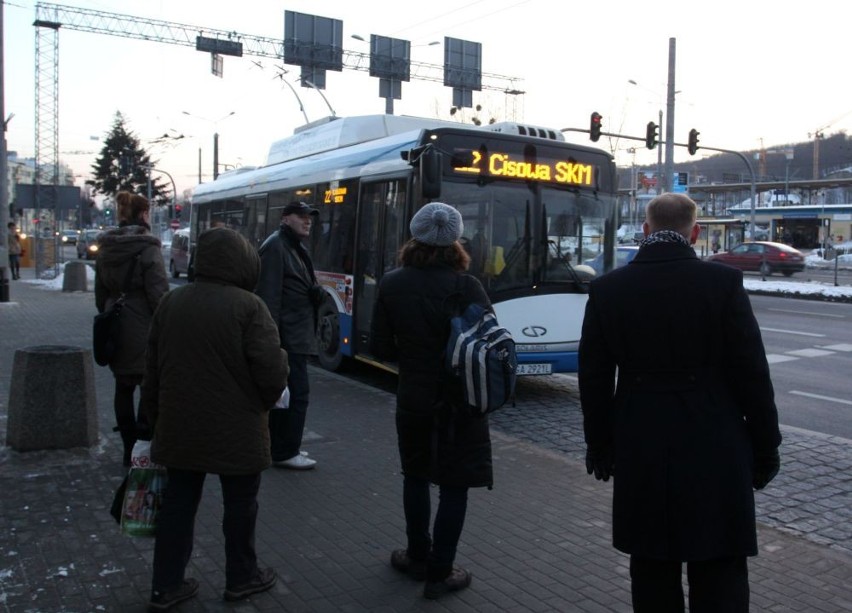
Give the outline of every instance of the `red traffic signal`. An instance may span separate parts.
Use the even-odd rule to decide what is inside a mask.
[[[592,112],[590,119],[590,128],[589,132],[591,141],[596,142],[600,139],[601,133],[601,128],[602,116],[596,112]]]

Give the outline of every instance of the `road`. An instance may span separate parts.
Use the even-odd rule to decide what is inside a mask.
[[[842,437],[852,440],[852,330],[852,304],[803,300],[770,296],[752,296],[751,301],[760,326],[771,370],[781,422],[784,424]]]

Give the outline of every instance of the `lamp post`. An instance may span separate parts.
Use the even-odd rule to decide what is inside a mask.
[[[214,182],[218,177],[219,172],[218,169],[219,166],[218,161],[218,140],[219,136],[218,131],[218,124],[228,118],[234,115],[237,111],[232,111],[216,120],[212,120],[190,113],[186,111],[182,111],[183,114],[194,118],[213,123],[214,127],[213,144],[213,176]]]
[[[785,205],[790,205],[789,196],[789,167],[791,162],[794,158],[794,150],[791,148],[784,150],[786,160],[785,173]]]
[[[657,194],[662,193],[665,183],[663,179],[662,172],[663,165],[662,162],[662,142],[657,144]],[[640,85],[637,81],[630,79],[628,83],[655,95],[659,101],[660,97],[659,94],[651,90]],[[661,104],[658,113],[658,122],[661,138],[662,141],[663,119],[663,112]]]
[[[147,170],[148,176],[148,195],[149,203],[151,200],[151,171],[158,172],[166,175],[171,181],[173,189],[173,206],[176,205],[177,191],[175,182],[172,176],[169,172],[156,168],[153,165],[149,164],[142,167]],[[162,225],[162,218],[160,216],[160,226],[159,231],[161,234],[163,230]]]

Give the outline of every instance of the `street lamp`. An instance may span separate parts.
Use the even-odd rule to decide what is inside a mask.
[[[666,188],[673,188],[672,177],[673,177],[672,166],[673,161],[670,143],[673,139],[673,125],[666,125],[665,136],[663,138],[663,112],[661,103],[658,113],[659,119],[660,141],[657,152],[658,156],[657,166],[658,184],[658,193],[660,193]],[[668,122],[672,123],[674,115],[674,97],[682,92],[680,90],[672,91],[670,98],[667,103],[669,110]],[[640,85],[637,81],[631,79],[627,82],[654,95],[658,100],[662,100],[660,93]],[[664,143],[666,147],[666,176],[663,181],[662,148]]]
[[[213,177],[215,181],[218,177],[219,172],[218,155],[218,124],[228,118],[234,115],[237,111],[232,111],[216,120],[212,120],[190,113],[186,111],[182,111],[183,114],[198,119],[213,123],[214,127],[213,154]]]
[[[661,105],[658,112],[659,119],[660,141],[657,146],[657,194],[661,193],[668,182],[663,180],[662,171],[662,146],[664,141],[663,132],[663,111]],[[651,90],[640,85],[637,81],[630,79],[628,83],[653,94],[659,99],[661,99],[658,93]]]
[[[789,167],[791,162],[794,158],[794,149],[789,148],[784,151],[786,160],[785,173],[785,205],[790,205],[789,196]]]

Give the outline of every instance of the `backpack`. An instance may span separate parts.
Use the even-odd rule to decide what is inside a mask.
[[[515,343],[509,331],[499,325],[495,315],[478,304],[472,302],[464,311],[453,316],[450,321],[450,333],[445,353],[445,369],[461,383],[465,401],[474,414],[483,415],[497,410],[514,397],[517,361]]]

